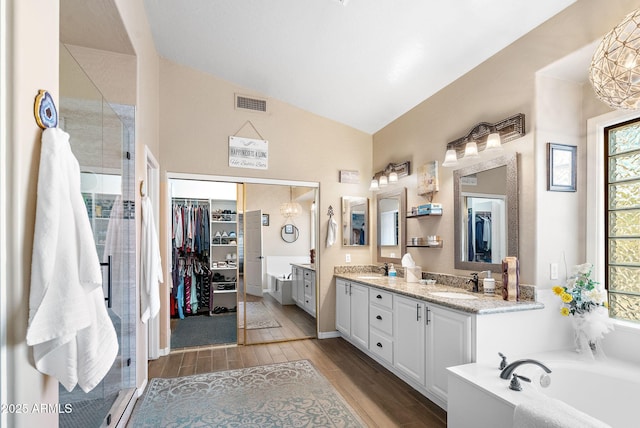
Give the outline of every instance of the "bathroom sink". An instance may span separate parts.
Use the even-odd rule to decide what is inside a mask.
[[[383,277],[380,275],[362,275],[364,276],[359,276],[356,278],[361,279],[379,279]]]
[[[440,292],[432,292],[429,294],[439,297],[447,298],[452,299],[476,299],[479,297],[465,293],[459,292],[442,291]]]

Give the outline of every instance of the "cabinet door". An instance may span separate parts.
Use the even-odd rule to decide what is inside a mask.
[[[304,279],[304,306],[307,311],[315,317],[316,311],[315,280],[315,272],[310,270],[305,270]]]
[[[419,384],[424,386],[425,378],[425,307],[424,303],[416,300],[396,295],[393,300],[394,312],[393,311],[394,334],[394,366],[399,370]]]
[[[369,340],[369,288],[365,286],[353,283],[351,283],[351,290],[350,294],[351,300],[350,304],[351,332],[351,338],[354,343],[368,350]]]
[[[298,297],[297,280],[299,267],[292,266],[292,281],[291,296],[293,301],[297,303]]]
[[[349,337],[351,333],[350,324],[351,324],[350,317],[351,308],[350,307],[350,298],[349,294],[350,288],[350,283],[341,279],[336,279],[336,329],[344,335]]]
[[[426,334],[426,347],[427,351],[426,366],[426,386],[428,390],[446,401],[448,392],[448,376],[446,368],[471,362],[471,315],[461,313],[429,304],[428,323]]]

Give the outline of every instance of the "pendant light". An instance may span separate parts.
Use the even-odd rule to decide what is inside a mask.
[[[292,187],[290,187],[290,198],[289,202],[281,204],[280,208],[280,212],[283,217],[287,218],[291,218],[296,217],[302,212],[302,208],[300,204],[296,202],[293,202],[292,193]]]

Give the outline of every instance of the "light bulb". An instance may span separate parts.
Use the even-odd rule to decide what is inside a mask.
[[[449,167],[457,165],[457,155],[455,150],[451,148],[446,150],[445,158],[442,164],[443,167]]]
[[[475,141],[471,141],[466,143],[464,157],[467,158],[472,158],[477,157],[479,156],[478,151],[477,144]]]
[[[502,149],[501,142],[501,138],[499,134],[500,133],[490,133],[487,139],[485,150],[489,151]]]

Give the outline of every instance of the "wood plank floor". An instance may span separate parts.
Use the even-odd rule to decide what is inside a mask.
[[[282,305],[274,298],[270,294],[266,293],[261,297],[246,295],[247,302],[256,301],[262,301],[268,310],[279,323],[281,327],[254,329],[247,329],[247,344],[252,344],[274,342],[297,339],[316,337],[316,319],[302,309],[295,305]],[[238,343],[242,345],[244,338],[244,334],[243,329],[239,329],[238,338]]]
[[[307,359],[325,376],[370,427],[446,427],[446,412],[417,392],[379,364],[341,338],[320,340],[308,339],[277,343],[220,348],[205,348],[173,352],[169,355],[149,363],[149,378],[163,377],[164,378],[283,362]]]

